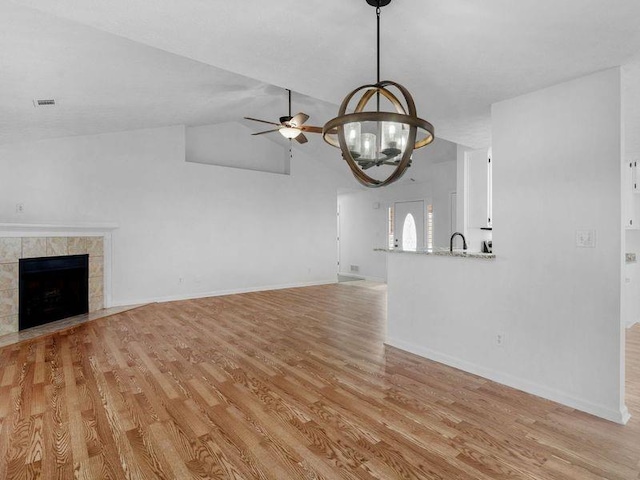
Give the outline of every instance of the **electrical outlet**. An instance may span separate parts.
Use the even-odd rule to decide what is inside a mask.
[[[596,230],[576,230],[576,246],[583,248],[595,248],[596,244]]]
[[[23,203],[20,203],[16,204],[16,213],[21,214],[25,213],[24,212],[24,205]]]
[[[501,332],[500,332],[496,334],[496,345],[501,346],[504,344],[506,337],[505,339],[505,334]]]

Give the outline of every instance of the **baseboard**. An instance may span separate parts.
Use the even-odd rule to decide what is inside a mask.
[[[356,274],[349,272],[347,273],[339,272],[338,275],[369,281],[381,283],[386,283],[386,279],[380,277],[368,276],[364,275]]]
[[[400,340],[388,338],[386,344],[475,375],[477,375],[490,380],[558,403],[605,419],[620,424],[626,424],[631,417],[626,407],[616,410],[584,400],[558,390],[550,388],[501,372],[474,364],[421,346],[417,346]]]
[[[620,423],[624,425],[628,423],[628,422],[631,418],[631,415],[626,406],[624,406],[620,413],[621,415],[622,420],[619,422],[616,423]]]
[[[633,321],[635,322],[627,323],[626,328],[628,329],[634,327],[637,323],[638,325],[638,321]]]
[[[111,306],[116,307],[138,304],[159,303],[210,297],[256,292],[294,288],[334,284],[338,282],[334,279],[330,280],[285,284],[250,287],[234,289],[212,291],[208,292],[188,293],[183,294],[139,299],[127,299],[113,302]]]

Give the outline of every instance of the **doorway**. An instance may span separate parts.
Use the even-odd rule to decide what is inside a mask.
[[[393,211],[394,219],[393,223],[394,227],[394,248],[401,249],[407,251],[415,251],[425,248],[425,205],[423,200],[417,201],[395,202]]]

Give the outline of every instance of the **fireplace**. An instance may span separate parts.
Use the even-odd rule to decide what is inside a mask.
[[[19,259],[19,329],[21,330],[88,312],[89,308],[89,254]]]

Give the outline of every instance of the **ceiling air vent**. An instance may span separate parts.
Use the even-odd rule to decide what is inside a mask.
[[[33,101],[34,107],[53,106],[57,105],[56,104],[55,99],[34,99]]]

